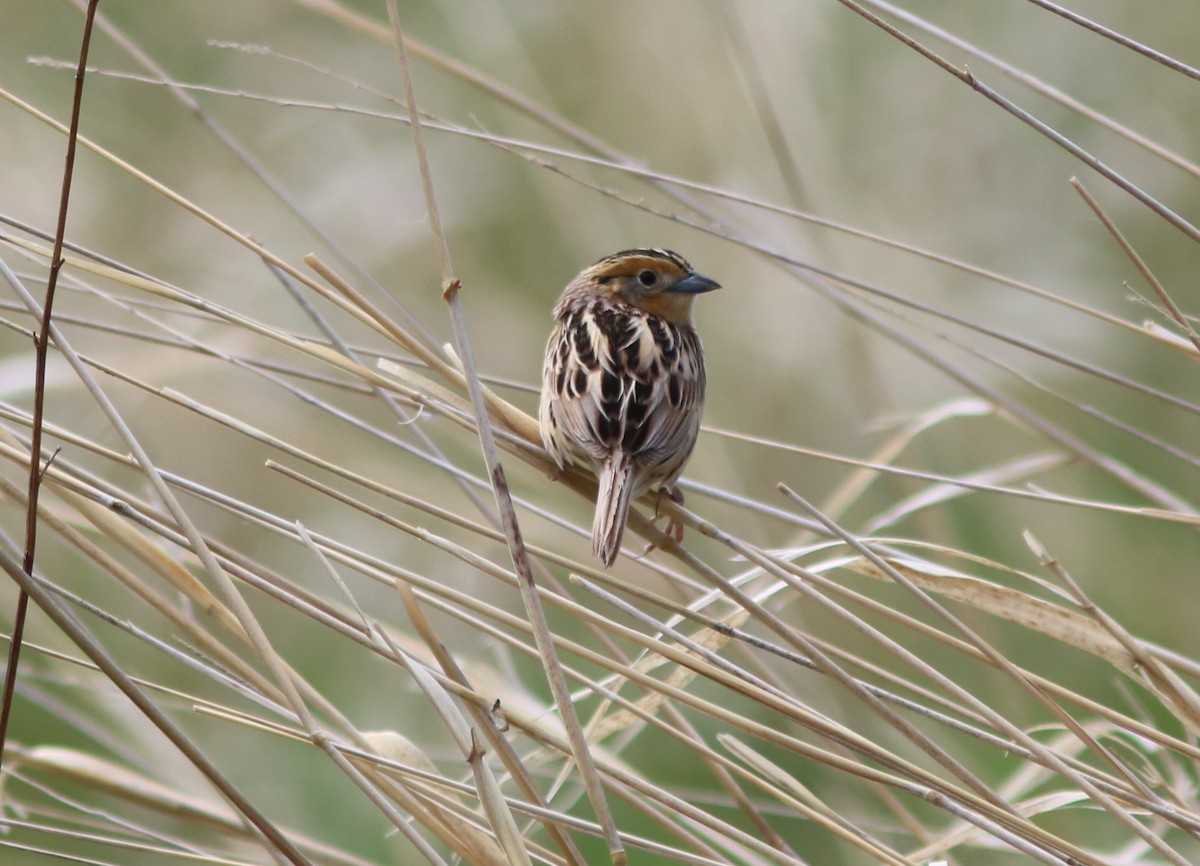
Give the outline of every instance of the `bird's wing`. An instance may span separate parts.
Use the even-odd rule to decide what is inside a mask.
[[[695,442],[706,381],[699,341],[694,332],[642,313],[599,303],[568,311],[559,322],[547,348],[541,414],[547,447],[560,465],[583,456],[599,462],[617,450],[630,455],[637,468],[654,470],[654,480],[673,481]],[[562,435],[547,434],[556,425]]]
[[[639,320],[636,372],[637,381],[649,383],[649,394],[635,387],[625,414],[624,441],[633,454],[634,464],[653,469],[661,484],[673,482],[693,449],[698,433],[706,382],[701,344],[694,330],[679,327],[655,317],[644,317]]]

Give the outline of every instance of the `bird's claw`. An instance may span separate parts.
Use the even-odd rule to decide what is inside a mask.
[[[657,492],[655,513],[652,522],[656,522],[662,517],[661,510],[661,501],[664,495],[675,504],[682,505],[684,501],[683,492],[676,487],[662,487]],[[663,532],[677,544],[681,543],[684,537],[685,527],[683,523],[669,517]],[[649,542],[638,557],[643,558],[658,547],[654,542]]]

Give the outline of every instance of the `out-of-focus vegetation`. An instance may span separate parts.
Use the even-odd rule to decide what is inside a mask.
[[[1198,861],[1196,604],[1200,479],[1197,310],[1200,19],[1189,1],[1075,3],[1105,34],[1038,4],[863,3],[975,82],[974,87],[839,2],[400,4],[431,180],[482,384],[515,410],[491,416],[550,627],[614,819],[632,863],[1185,863]],[[172,720],[314,863],[498,862],[498,814],[510,808],[525,852],[539,862],[607,861],[589,800],[528,624],[459,368],[455,339],[384,2],[102,2],[89,64],[56,321],[215,557],[207,568],[81,376],[53,351],[47,390],[48,470],[37,572]],[[696,306],[710,368],[706,428],[685,477],[687,537],[639,559],[640,537],[607,575],[589,559],[587,479],[549,480],[530,427],[552,302],[571,275],[601,256],[629,246],[669,246],[726,287]],[[120,863],[170,863],[190,852],[264,864],[270,857],[196,770],[36,608],[28,626],[6,757],[4,863],[46,863],[32,848]],[[21,559],[35,323],[13,282],[41,298],[57,210],[82,12],[75,3],[0,0],[0,259],[12,270],[0,296],[1,515],[6,553]],[[465,714],[508,801],[481,810],[462,732],[433,698],[441,693]],[[231,579],[271,647],[252,646],[216,569]],[[0,630],[9,631],[17,590],[0,591]],[[345,747],[366,776],[357,778],[329,755]],[[354,290],[339,293],[309,253]],[[393,761],[386,780],[368,751]]]

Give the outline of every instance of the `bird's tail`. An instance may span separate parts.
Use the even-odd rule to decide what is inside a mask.
[[[629,457],[614,454],[605,461],[599,473],[598,480],[599,488],[592,532],[593,552],[608,568],[617,556],[625,527],[631,494],[634,486],[634,467]]]

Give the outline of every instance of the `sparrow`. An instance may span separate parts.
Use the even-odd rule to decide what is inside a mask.
[[[654,488],[680,500],[674,486],[697,441],[707,379],[701,343],[694,326],[692,308],[696,295],[721,288],[715,280],[696,272],[681,255],[665,249],[641,248],[615,252],[585,269],[567,285],[552,311],[555,322],[546,350],[539,413],[540,431],[546,449],[561,471],[568,464],[589,468],[597,475],[598,491],[592,532],[593,554],[609,568],[618,554],[631,500]]]

